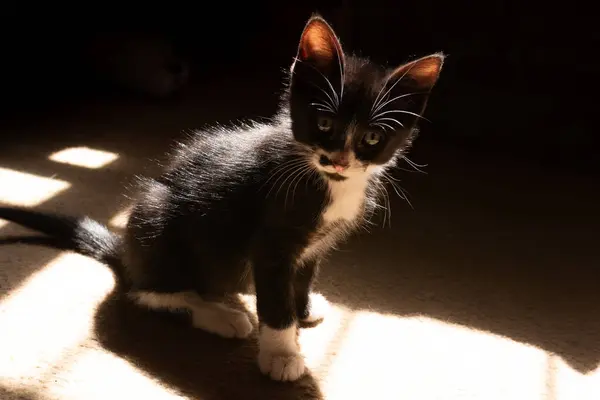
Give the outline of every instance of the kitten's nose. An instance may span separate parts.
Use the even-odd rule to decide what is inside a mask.
[[[347,153],[339,153],[332,156],[331,161],[335,170],[338,172],[342,172],[349,167],[349,158]]]

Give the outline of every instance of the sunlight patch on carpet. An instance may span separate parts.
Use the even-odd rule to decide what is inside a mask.
[[[109,226],[116,228],[121,228],[119,229],[125,228],[126,225],[130,214],[133,207],[132,206],[128,206],[113,216],[109,221]]]
[[[89,313],[104,298],[114,285],[113,274],[100,264],[83,256],[70,253],[63,253],[32,275],[19,287],[8,294],[0,303],[0,375],[4,380],[15,381],[32,379],[57,362],[89,335],[93,322],[93,313]]]
[[[29,207],[38,205],[62,192],[72,185],[68,182],[50,177],[44,177],[0,167],[0,203],[4,203],[9,205]]]
[[[570,367],[567,363],[557,356],[552,356],[556,366],[554,388],[555,394],[553,399],[560,400],[596,400],[600,399],[600,367],[588,374],[581,374]]]
[[[49,159],[56,162],[72,165],[86,168],[95,169],[101,168],[113,162],[120,157],[119,155],[111,152],[83,147],[70,147],[54,153],[49,156]]]
[[[93,399],[149,399],[164,400],[187,399],[187,396],[178,395],[176,391],[169,388],[158,379],[148,375],[125,360],[108,352],[96,349],[87,349],[75,358],[71,364],[59,372],[53,379],[59,382],[69,382],[69,385],[54,385],[49,381],[47,392],[52,399],[70,400]]]
[[[424,317],[405,318],[368,312],[357,312],[344,338],[338,353],[324,379],[323,389],[331,399],[356,399],[371,398],[384,399],[417,398],[423,400],[433,399],[546,400],[547,355],[543,350],[513,341],[503,337]]]
[[[326,372],[328,365],[327,360],[336,356],[336,338],[343,338],[346,334],[346,330],[352,319],[352,312],[347,308],[340,305],[331,305],[330,311],[321,324],[312,328],[302,329],[299,341],[306,360],[306,364],[314,373]]]

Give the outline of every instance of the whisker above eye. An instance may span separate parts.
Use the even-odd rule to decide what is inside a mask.
[[[387,78],[385,83],[379,93],[371,109],[371,111],[379,105],[383,100],[393,89],[412,69],[415,65],[411,65],[395,83],[380,97],[381,94],[387,85],[387,84],[392,76],[391,74],[388,78]]]
[[[339,105],[340,101],[340,98],[334,88],[330,81],[324,74],[311,64],[305,63],[301,60],[297,58],[296,59],[296,60],[302,62],[304,66],[305,65],[309,66],[310,67],[314,70],[323,78],[324,78],[334,96],[334,98],[330,98],[332,97],[323,89],[317,85],[311,82],[311,84],[320,90],[330,99],[332,103],[335,107],[333,108],[337,109]],[[343,90],[343,86],[342,84],[342,88]]]
[[[329,100],[329,102],[325,102],[325,104],[336,110],[338,109],[338,103],[323,89],[317,85],[311,82],[311,86],[312,85],[323,93]]]
[[[330,106],[327,104],[315,102],[309,104],[312,106],[315,106],[316,109],[320,111],[327,111],[333,113],[335,113],[334,109]]]
[[[408,96],[420,94],[426,94],[426,92],[415,92],[411,93],[405,94],[398,96],[386,101],[378,106],[373,110],[371,112],[371,116],[375,113],[376,113],[383,108],[389,104],[395,101]]]
[[[390,125],[386,123],[382,122],[375,122],[370,124],[371,126],[375,126],[379,127],[383,130],[385,131],[386,128],[390,129],[392,131],[396,130]]]
[[[394,122],[398,124],[399,124],[399,126],[403,128],[405,127],[401,122],[396,119],[388,117],[385,117],[381,118],[375,119],[373,123],[381,123],[381,121],[385,121]]]
[[[325,108],[330,108],[330,105],[326,104],[327,103],[314,102],[312,103],[310,103],[310,105],[315,106],[319,106]]]
[[[404,110],[389,110],[387,111],[381,112],[372,118],[375,120],[384,115],[396,113],[400,113],[414,116],[430,122],[428,119],[420,115],[410,111]]]

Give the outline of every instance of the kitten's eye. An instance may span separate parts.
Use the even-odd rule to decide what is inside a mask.
[[[328,117],[323,116],[319,117],[317,122],[318,128],[321,132],[326,132],[330,131],[333,125],[333,119],[329,117]]]
[[[376,132],[367,132],[363,137],[363,143],[369,146],[374,146],[381,142],[381,141],[383,137],[380,133]]]

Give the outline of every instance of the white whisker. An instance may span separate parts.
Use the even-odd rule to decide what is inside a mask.
[[[304,164],[299,170],[295,170],[293,174],[293,178],[292,179],[288,185],[286,192],[284,203],[284,206],[288,205],[287,204],[287,200],[290,190],[294,184],[294,182],[299,182],[299,181],[302,177],[306,171],[307,168],[311,168],[309,164]],[[295,188],[293,191],[292,189],[292,200],[293,202],[295,192]]]
[[[311,174],[315,172],[314,168],[309,164],[308,164],[305,169],[299,176],[296,182],[292,191],[292,201],[295,197],[296,190],[298,186],[298,185],[307,174]]]
[[[325,93],[336,107],[335,106],[336,110],[338,105],[339,107],[339,100],[340,100],[337,93],[334,88],[329,79],[315,67],[313,65],[306,63],[302,63],[312,68],[322,77],[323,77],[331,90],[335,98],[335,102],[321,87],[314,85],[318,88]],[[303,62],[302,60],[296,59],[299,61]]]
[[[338,55],[338,62],[340,73],[340,94],[339,99],[341,103],[341,101],[343,97],[344,82],[344,78],[345,76],[342,64],[342,57],[339,53]]]
[[[276,198],[283,187],[290,179],[291,178],[293,183],[293,181],[297,176],[297,174],[305,168],[304,164],[298,167],[297,167],[287,174],[287,176],[281,183],[275,195]],[[289,190],[289,186],[292,184],[288,184],[288,191],[286,191],[286,196],[284,200],[284,208],[287,207],[287,194]]]
[[[426,174],[426,172],[420,169],[426,167],[428,166],[426,165],[420,165],[416,163],[411,160],[405,155],[404,154],[401,158],[405,160],[415,171]]]
[[[406,201],[413,210],[414,208],[408,197],[407,192],[397,183],[388,175],[386,173],[382,173],[382,175],[392,186],[397,195]]]
[[[379,100],[379,93],[371,109],[371,114],[373,111],[373,109],[377,107],[379,102],[383,100],[398,83],[408,74],[416,64],[417,63],[415,63],[391,86],[385,93],[381,98],[381,100]],[[390,75],[385,82],[384,86],[380,92],[385,88],[391,77]]]
[[[273,177],[277,175],[277,179],[272,183],[270,188],[266,195],[266,199],[271,192],[276,186],[279,181],[286,176],[286,173],[298,167],[303,165],[305,161],[303,160],[298,160],[296,159],[291,162],[285,163],[274,170],[278,172],[273,173],[269,179],[269,180]],[[265,182],[263,186],[267,183]]]
[[[399,99],[409,96],[419,94],[426,94],[426,92],[414,92],[412,93],[404,94],[393,98],[389,100],[388,100],[381,104],[374,110],[373,110],[371,114],[378,112],[381,109],[391,103]]]
[[[378,126],[384,130],[385,132],[385,128],[389,128],[392,131],[396,130],[390,125],[386,123],[382,122],[375,122],[370,124],[373,126]]]
[[[400,179],[394,178],[394,177],[390,175],[385,172],[382,172],[382,174],[384,174],[387,178],[392,180],[396,182],[400,182]]]
[[[380,118],[378,117],[385,115],[393,113],[399,113],[411,115],[425,120],[429,122],[430,122],[428,119],[416,113],[404,110],[387,110],[389,111],[385,111],[378,114],[371,119],[375,120]]]
[[[298,164],[299,164],[304,161],[300,159],[291,159],[293,160],[289,160],[282,164],[274,168],[269,177],[263,184],[261,187],[261,190],[264,185],[265,185],[273,178],[277,175],[279,171],[286,168],[286,167]]]
[[[400,127],[404,128],[404,126],[401,122],[394,118],[384,117],[383,118],[379,118],[374,122],[377,123],[381,123],[381,121],[385,121],[394,122],[400,125]]]
[[[427,174],[425,173],[427,172],[421,171],[417,171],[413,169],[409,169],[396,166],[395,168],[396,168],[402,171],[413,173],[418,172]]]
[[[311,82],[311,85],[318,89],[329,99],[330,103],[326,102],[325,104],[330,106],[336,110],[337,110],[338,106],[337,107],[338,104],[327,92],[319,86]]]
[[[289,166],[285,169],[282,169],[277,175],[277,179],[273,182],[266,195],[265,198],[267,198],[276,186],[279,181],[287,175],[285,173],[296,167],[294,166]]]
[[[378,93],[371,107],[369,117],[372,115],[373,111],[378,105],[379,101],[379,97],[385,88],[387,83],[387,79],[386,81]]]
[[[381,184],[386,201],[386,212],[388,223],[389,228],[391,229],[392,227],[392,217],[391,202],[389,197],[389,193],[383,184]],[[385,227],[385,221],[384,219],[383,227]]]
[[[386,221],[391,229],[391,206],[388,192],[384,184],[379,181],[375,181],[377,189],[382,196],[384,205],[380,207],[384,209],[383,223],[382,225],[385,229],[385,225]]]
[[[316,102],[314,102],[309,104],[312,106],[316,106],[318,110],[323,111],[329,111],[333,113],[334,113],[333,107],[332,109],[331,106],[327,104]]]

